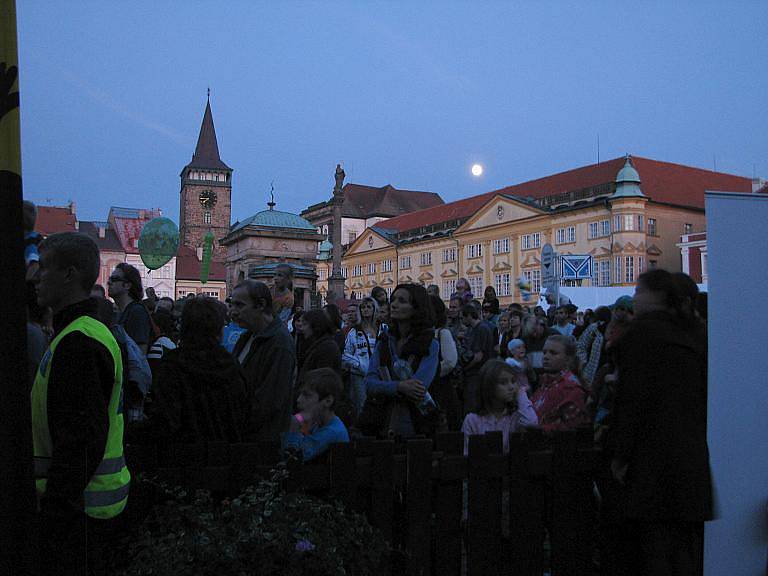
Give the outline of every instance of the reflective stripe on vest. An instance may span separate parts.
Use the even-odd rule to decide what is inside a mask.
[[[32,424],[35,473],[37,492],[41,495],[45,493],[52,452],[52,446],[47,416],[47,390],[51,367],[56,348],[63,337],[72,332],[78,331],[104,345],[112,356],[115,371],[113,384],[108,406],[109,426],[104,454],[100,463],[84,491],[84,511],[89,516],[97,518],[111,518],[120,514],[126,505],[130,482],[130,476],[123,454],[123,417],[119,408],[122,396],[122,359],[118,345],[110,331],[100,322],[87,316],[81,316],[64,328],[51,343],[40,364],[31,393],[32,409]]]

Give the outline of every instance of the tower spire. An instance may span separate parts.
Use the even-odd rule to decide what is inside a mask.
[[[210,88],[208,88],[208,97],[195,151],[191,162],[188,167],[230,170],[230,169],[220,158],[216,134],[210,104]]]

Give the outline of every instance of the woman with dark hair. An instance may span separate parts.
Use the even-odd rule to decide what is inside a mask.
[[[424,287],[416,284],[402,284],[395,287],[390,304],[390,329],[380,337],[374,352],[365,380],[367,393],[366,402],[358,424],[363,432],[370,435],[401,436],[412,435],[416,432],[428,432],[438,412],[428,390],[439,370],[439,346],[434,337],[434,315],[431,303]]]
[[[341,370],[341,352],[333,337],[334,327],[325,312],[321,310],[312,310],[303,314],[301,319],[300,330],[304,340],[305,351],[303,353],[303,360],[298,368],[297,389],[302,385],[305,374],[309,371],[319,368],[328,367],[340,374]]]
[[[657,269],[640,274],[634,297],[635,318],[615,346],[618,376],[614,416],[609,445],[613,449],[611,469],[614,478],[623,488],[618,506],[632,532],[626,541],[635,543],[633,549],[625,552],[626,565],[621,573],[630,573],[628,566],[634,566],[643,574],[699,574],[703,550],[703,522],[713,518],[712,490],[706,434],[707,382],[707,349],[706,334],[691,305],[691,290],[669,272]]]
[[[178,348],[166,351],[161,362],[154,389],[154,400],[149,420],[141,424],[136,433],[150,442],[160,438],[180,443],[195,443],[203,441],[215,441],[240,442],[248,431],[246,385],[244,376],[237,361],[220,344],[222,331],[226,320],[225,311],[219,302],[205,295],[186,300],[182,315]]]
[[[371,291],[370,295],[377,303],[379,307],[384,304],[387,304],[389,299],[386,290],[380,286],[375,286]]]
[[[330,321],[333,328],[333,337],[340,351],[344,348],[345,340],[345,336],[343,332],[343,317],[340,308],[335,304],[327,304],[323,307],[323,311]]]

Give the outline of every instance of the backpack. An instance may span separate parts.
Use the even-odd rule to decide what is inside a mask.
[[[125,411],[128,421],[139,420],[143,419],[143,406],[144,400],[150,390],[152,382],[152,374],[148,361],[135,341],[128,335],[123,326],[118,324],[114,326],[111,330],[120,348],[123,359],[123,364]]]

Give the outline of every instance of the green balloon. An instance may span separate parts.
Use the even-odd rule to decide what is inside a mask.
[[[179,231],[174,222],[167,218],[162,217],[153,219],[145,225],[140,235],[138,245],[140,256],[145,266],[151,270],[158,269],[168,262],[176,255],[179,244]]]

